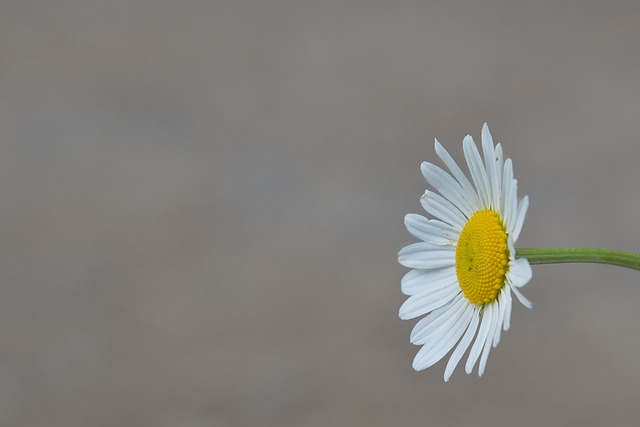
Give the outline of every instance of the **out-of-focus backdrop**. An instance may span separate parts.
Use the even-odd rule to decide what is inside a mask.
[[[435,136],[461,161],[461,140],[468,132],[477,137],[485,120],[514,163],[521,193],[530,195],[531,206],[520,242],[522,246],[604,246],[640,252],[640,44],[640,3],[529,2],[325,1],[34,1],[12,0],[0,5],[0,424],[4,426],[147,426],[151,427],[400,425],[497,426],[637,425],[640,419],[639,323],[640,273],[607,266],[538,266],[525,292],[535,309],[515,305],[511,328],[491,355],[484,378],[457,371],[448,385],[442,382],[444,362],[420,374],[410,368],[416,348],[407,341],[414,322],[399,320],[401,266],[395,261],[398,249],[414,241],[402,226],[405,212],[422,212],[418,200],[426,186],[418,170],[421,160],[436,161],[432,143]]]

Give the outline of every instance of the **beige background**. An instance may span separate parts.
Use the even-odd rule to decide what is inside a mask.
[[[467,132],[477,137],[485,120],[513,160],[522,193],[532,197],[521,246],[601,246],[640,251],[640,81],[640,2],[459,2],[337,0],[333,1],[157,1],[10,1],[0,4],[0,425],[7,426],[417,426],[561,426],[638,425],[640,421],[639,273],[606,266],[540,266],[525,291],[535,305],[532,311],[516,305],[511,328],[490,358],[484,378],[457,371],[449,384],[442,383],[444,362],[420,374],[410,369],[416,350],[407,340],[414,322],[399,321],[401,267],[396,262],[397,249],[414,241],[402,226],[403,214],[421,211],[418,199],[425,187],[418,168],[421,160],[435,161],[432,142],[435,136],[461,160],[461,140]]]

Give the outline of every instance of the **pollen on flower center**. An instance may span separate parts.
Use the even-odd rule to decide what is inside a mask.
[[[499,291],[504,285],[507,266],[509,258],[509,251],[507,243],[507,235],[498,214],[492,210],[482,210],[475,213],[466,224],[461,233],[456,248],[456,272],[459,283],[464,295],[473,304],[483,304],[491,302],[496,299]]]

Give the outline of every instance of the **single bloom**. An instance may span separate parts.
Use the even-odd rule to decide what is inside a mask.
[[[466,351],[471,347],[464,370],[470,374],[479,358],[479,376],[483,374],[491,347],[496,347],[499,342],[501,330],[509,330],[512,305],[512,292],[523,305],[530,308],[531,304],[519,291],[533,276],[528,260],[516,257],[515,243],[521,231],[528,206],[528,197],[517,200],[517,181],[514,177],[511,158],[504,159],[501,144],[495,146],[486,122],[482,129],[482,157],[470,135],[463,139],[463,149],[471,180],[465,174],[439,142],[435,141],[436,154],[448,168],[448,172],[429,162],[422,162],[421,170],[427,182],[436,192],[427,190],[421,198],[422,207],[434,218],[430,220],[418,214],[406,214],[405,224],[409,232],[422,241],[403,248],[398,255],[399,263],[411,269],[401,280],[401,291],[410,297],[400,306],[399,315],[401,319],[411,319],[425,315],[414,327],[410,336],[410,343],[422,346],[413,362],[413,368],[418,371],[428,368],[442,359],[453,349],[444,373],[444,380],[448,381]]]

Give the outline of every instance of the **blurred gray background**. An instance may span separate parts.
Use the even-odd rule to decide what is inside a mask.
[[[531,203],[520,246],[603,246],[640,252],[640,83],[640,2],[545,2],[309,1],[175,1],[11,1],[0,4],[0,426],[336,426],[340,425],[559,426],[637,425],[640,421],[640,339],[637,309],[640,299],[640,273],[612,267],[584,265],[538,266],[525,292],[534,303],[533,311],[515,305],[511,329],[492,353],[483,379],[458,369],[449,384],[442,383],[444,362],[420,374],[410,369],[417,348],[407,342],[414,321],[399,321],[401,267],[395,262],[398,249],[414,241],[402,226],[405,212],[421,212],[419,198],[426,186],[418,170],[421,160],[436,161],[432,143],[435,136],[462,162],[461,140],[468,132],[478,138],[485,120],[514,163],[521,194],[529,194]]]

